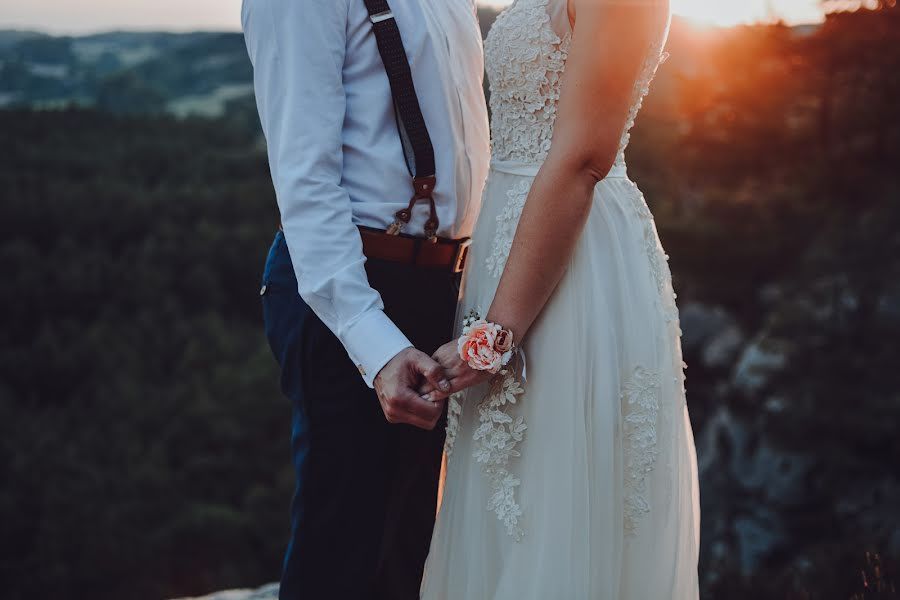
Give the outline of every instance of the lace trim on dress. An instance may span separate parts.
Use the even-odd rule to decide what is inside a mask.
[[[624,453],[624,529],[627,536],[631,537],[635,535],[640,518],[651,511],[647,497],[646,480],[648,474],[652,471],[658,456],[657,433],[656,425],[659,408],[660,383],[658,374],[640,366],[635,368],[630,378],[623,386],[621,397],[629,411],[624,420],[624,436],[625,440]]]
[[[633,183],[635,195],[633,202],[634,211],[643,223],[643,240],[650,267],[651,273],[659,293],[658,301],[666,323],[678,323],[678,313],[674,293],[666,298],[667,289],[671,286],[671,272],[668,264],[669,256],[664,252],[658,237],[654,218],[640,190]]]
[[[547,10],[548,0],[519,0],[498,16],[485,42],[486,68],[491,85],[490,103],[492,115],[491,121],[492,155],[494,159],[519,161],[530,164],[538,164],[546,159],[550,146],[557,109],[561,79],[568,55],[571,33],[561,39],[552,29],[550,14]]]
[[[639,77],[635,82],[632,94],[633,99],[631,104],[623,133],[620,139],[617,157],[615,161],[615,165],[625,165],[625,151],[630,141],[631,133],[636,121],[637,116],[643,105],[644,98],[649,94],[651,83],[658,69],[668,58],[670,54],[662,52],[665,40],[661,40],[652,46],[642,66]]]
[[[462,413],[462,406],[460,399],[463,394],[459,392],[450,396],[448,400],[448,407],[446,431],[444,450],[445,455],[449,458],[452,454],[455,443],[459,430],[459,420]]]
[[[527,427],[522,416],[514,417],[508,413],[509,408],[517,403],[517,397],[525,391],[517,379],[515,369],[509,368],[500,372],[500,376],[492,382],[490,390],[478,407],[480,425],[474,434],[475,446],[474,458],[482,465],[483,472],[488,478],[491,488],[487,509],[496,513],[497,518],[503,523],[508,534],[520,542],[524,534],[519,524],[522,510],[516,499],[515,490],[521,483],[508,469],[510,458],[522,456],[516,447],[523,439]]]
[[[497,226],[492,245],[491,251],[485,262],[488,272],[497,279],[502,273],[509,256],[518,221],[523,211],[526,199],[531,187],[531,179],[521,179],[507,191],[508,201],[506,205],[496,218]]]

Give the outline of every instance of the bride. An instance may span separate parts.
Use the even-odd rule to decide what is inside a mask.
[[[534,599],[685,600],[698,598],[699,504],[695,450],[685,399],[678,315],[667,261],[642,192],[627,178],[624,154],[632,125],[660,61],[669,23],[668,0],[516,0],[497,20],[484,45],[491,89],[493,160],[471,254],[459,316],[467,318],[462,340],[448,343],[436,353],[456,391],[449,404],[444,492],[422,586],[425,600],[521,600]]]

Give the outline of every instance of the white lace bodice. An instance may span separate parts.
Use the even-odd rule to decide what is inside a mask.
[[[549,151],[560,93],[561,80],[565,68],[572,36],[565,10],[566,0],[517,0],[498,16],[485,42],[485,62],[491,90],[490,104],[491,112],[492,159],[537,164],[545,160]],[[665,57],[661,54],[666,34],[664,28],[658,42],[648,49],[647,57],[635,85],[630,111],[620,141],[616,165],[624,166],[624,154],[634,122],[658,66]]]

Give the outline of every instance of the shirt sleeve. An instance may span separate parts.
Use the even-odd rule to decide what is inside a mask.
[[[342,133],[346,104],[343,77],[349,0],[243,0],[242,21],[245,39],[254,71],[254,86],[260,119],[267,142],[269,161],[285,236],[297,278],[299,294],[321,320],[337,336],[370,388],[379,370],[399,352],[413,344],[386,315],[381,297],[368,283],[360,235],[352,219],[351,200],[341,184],[343,164]]]

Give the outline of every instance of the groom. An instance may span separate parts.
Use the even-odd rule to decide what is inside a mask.
[[[489,160],[487,116],[482,89],[483,57],[473,0],[389,0],[322,0],[243,0],[242,24],[254,72],[255,91],[282,222],[266,263],[261,291],[267,336],[282,370],[282,390],[293,404],[292,449],[296,478],[290,541],[284,561],[280,599],[416,599],[433,526],[443,435],[443,403],[427,402],[415,392],[425,383],[447,390],[447,379],[430,354],[451,337],[466,239],[471,233]],[[386,233],[393,223],[403,228],[400,236]]]

